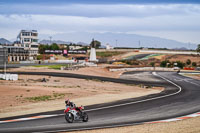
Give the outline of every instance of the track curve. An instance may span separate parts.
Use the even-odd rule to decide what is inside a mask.
[[[132,80],[118,79],[109,78],[94,76],[89,76],[73,74],[63,73],[48,73],[18,72],[18,74],[43,75],[65,77],[77,78],[90,79],[97,79],[105,81],[120,83],[131,84],[142,84],[149,85],[162,86],[166,88],[164,91],[158,94],[150,95],[142,97],[122,100],[115,102],[90,106],[86,107],[90,118],[90,121],[86,123],[82,123],[78,122],[71,124],[66,123],[64,119],[63,115],[41,119],[26,121],[6,123],[0,123],[0,132],[47,132],[70,131],[79,130],[100,128],[120,126],[139,124],[146,122],[154,121],[172,118],[178,117],[197,112],[200,110],[200,96],[199,98],[200,90],[200,84],[199,80],[184,77],[173,72],[157,72],[158,76],[163,79],[161,82],[137,81]],[[50,114],[61,113],[64,111],[59,111],[40,113],[41,114]],[[7,119],[12,119],[10,118],[4,118]]]

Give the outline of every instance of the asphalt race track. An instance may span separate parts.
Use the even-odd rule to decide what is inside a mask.
[[[86,79],[98,79],[103,81],[107,81],[111,82],[129,84],[141,84],[155,86],[162,86],[166,88],[164,91],[158,94],[150,95],[142,97],[123,100],[110,103],[89,106],[85,107],[86,110],[89,116],[89,121],[85,123],[81,122],[75,122],[71,124],[66,122],[63,114],[63,110],[60,110],[51,112],[47,112],[22,116],[7,118],[0,119],[0,121],[20,118],[24,118],[30,116],[42,115],[57,114],[61,114],[53,117],[18,122],[0,123],[0,132],[4,133],[13,132],[21,132],[19,133],[28,132],[49,132],[70,131],[101,128],[122,126],[131,125],[141,124],[147,122],[161,120],[178,117],[194,113],[200,111],[200,81],[179,75],[174,72],[150,72],[154,78],[161,79],[160,82],[138,81],[124,79],[104,78],[106,77],[91,76],[63,73],[54,73],[40,72],[36,73],[30,72],[18,72],[18,74],[41,75],[45,75],[63,77],[77,78]],[[129,72],[128,74],[133,74],[136,72]],[[64,103],[63,106],[64,109]]]

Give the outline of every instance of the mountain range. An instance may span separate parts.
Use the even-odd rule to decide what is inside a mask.
[[[119,33],[114,33],[110,32],[100,33],[80,32],[76,33],[67,33],[55,34],[53,37],[53,38],[58,40],[62,40],[67,39],[65,40],[70,40],[70,42],[75,42],[78,40],[82,40],[80,41],[87,43],[85,44],[90,44],[93,38],[96,40],[100,41],[102,45],[110,44],[111,46],[118,47],[123,47],[136,48],[140,47],[155,48],[162,48],[175,49],[183,48],[183,47],[187,49],[196,49],[197,47],[197,45],[196,44],[180,42],[175,40],[172,40],[158,37],[139,35],[135,34]],[[40,37],[41,38],[48,38],[48,36],[46,35],[41,34]]]
[[[101,44],[105,46],[107,43],[114,47],[121,47],[136,48],[140,47],[155,48],[159,48],[178,49],[196,49],[197,47],[197,45],[196,44],[180,42],[178,41],[168,39],[157,37],[147,36],[134,34],[118,33],[107,32],[103,33],[95,33],[83,32],[80,32],[76,33],[65,33],[52,35],[55,40],[42,39],[44,38],[48,38],[50,36],[43,34],[39,34],[39,39],[42,40],[38,43],[45,44],[49,44],[53,43],[62,44],[77,44],[85,46],[88,46],[91,42],[93,38],[101,42]],[[0,38],[0,44],[12,44],[12,42],[7,40],[3,38]],[[74,43],[78,40],[82,40],[76,43]]]
[[[11,44],[13,43],[4,38],[0,38],[0,44]]]
[[[38,42],[41,44],[50,44],[54,43],[59,44],[70,44],[74,42],[70,42],[58,40],[45,40],[45,39]]]
[[[59,44],[67,44],[67,45],[71,44],[75,44],[85,46],[89,46],[89,44],[88,43],[80,42],[77,43],[64,41],[58,40],[53,40],[49,41],[51,40],[44,40],[46,39],[42,40],[38,43],[43,44],[50,44],[54,43]]]

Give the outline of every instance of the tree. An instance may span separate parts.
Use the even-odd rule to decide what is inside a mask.
[[[196,50],[199,54],[200,52],[200,44],[199,43]]]
[[[59,50],[59,46],[55,43],[54,42],[51,46],[50,44],[50,49],[53,50]]]
[[[186,64],[189,65],[191,64],[191,60],[189,59],[187,59]]]
[[[96,40],[93,40],[90,44],[91,47],[98,48],[101,46],[101,42]]]
[[[43,54],[46,49],[46,45],[40,44],[39,47],[39,53],[42,54]],[[47,44],[47,46],[48,46],[48,45]]]
[[[180,61],[176,61],[177,65],[177,67],[181,68],[182,69],[185,65],[186,64]]]

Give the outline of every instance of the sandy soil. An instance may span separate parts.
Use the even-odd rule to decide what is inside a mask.
[[[189,77],[200,80],[200,74],[181,74],[187,77]]]
[[[199,64],[200,64],[200,56],[196,55],[168,55],[170,56],[166,56],[166,59],[170,60],[172,62],[173,61],[177,61],[186,62],[188,58],[189,59],[191,60],[191,62],[195,62]]]
[[[162,55],[151,57],[149,58],[154,58],[160,60],[164,59],[166,56],[164,53],[163,55]]]
[[[200,121],[200,117],[197,117],[195,118],[179,121],[167,123],[153,124],[147,124],[141,125],[131,126],[116,128],[105,129],[91,130],[82,131],[72,132],[75,133],[200,133],[200,125],[199,127]]]
[[[104,82],[96,80],[75,79],[71,78],[65,78],[46,76],[19,75],[19,81],[8,81],[0,80],[0,102],[1,100],[0,109],[0,117],[5,117],[19,115],[48,111],[62,109],[64,108],[64,99],[69,98],[78,105],[89,105],[94,104],[114,101],[127,98],[138,97],[150,94],[158,93],[164,89],[162,88],[156,87],[148,89],[137,86],[133,86],[127,85],[108,82]],[[77,71],[73,71],[73,73],[85,74],[87,70],[87,75],[93,75],[113,77],[118,77],[120,73],[114,73],[107,70],[103,68],[91,68],[86,68],[80,69]],[[62,72],[59,70],[55,70],[44,68],[40,68],[29,67],[25,68],[19,68],[16,70],[23,71],[49,71],[47,72],[57,71]],[[44,77],[48,82],[41,82]]]
[[[145,54],[141,52],[126,52],[126,53],[112,57],[117,60],[118,60],[126,58],[131,56],[141,54]]]

